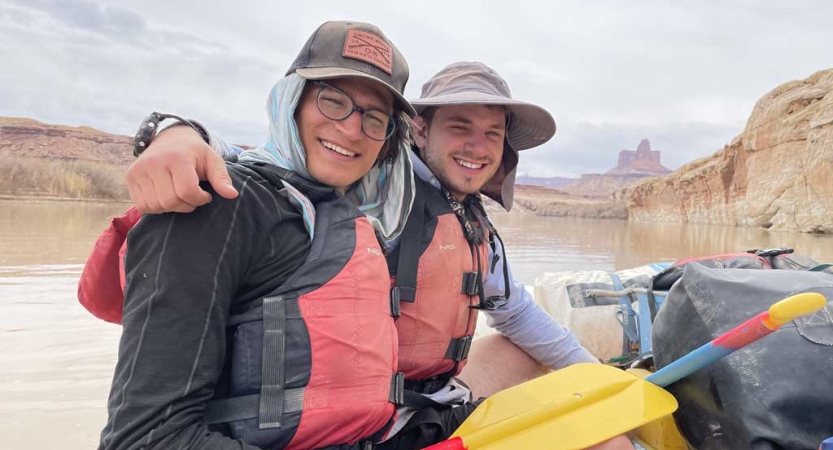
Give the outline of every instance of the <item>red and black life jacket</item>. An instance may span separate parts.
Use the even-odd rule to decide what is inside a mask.
[[[235,438],[263,448],[278,449],[308,449],[355,443],[375,437],[391,420],[397,403],[402,403],[403,375],[396,372],[398,344],[389,298],[389,281],[378,274],[387,272],[387,264],[373,228],[361,212],[344,197],[316,202],[316,230],[307,259],[282,285],[263,297],[244,313],[231,316],[228,325],[230,350],[217,398],[208,404],[205,420],[207,424]],[[118,231],[108,230],[100,239],[85,269],[79,289],[86,297],[85,305],[97,316],[115,318],[116,293],[110,283],[99,284],[112,292],[96,292],[94,275],[107,273],[89,265],[110,269],[119,265],[114,259],[123,244],[107,237]],[[96,303],[107,295],[108,304]],[[263,176],[275,184],[272,176]]]
[[[413,381],[435,379],[441,381],[459,373],[465,365],[476,325],[478,309],[493,308],[506,300],[484,298],[483,283],[489,270],[488,255],[490,240],[497,236],[486,219],[478,200],[475,204],[458,204],[458,215],[442,191],[417,178],[415,182],[416,192],[414,203],[398,247],[387,256],[391,269],[392,299],[395,304],[400,304],[401,314],[396,323],[399,339],[399,370],[405,374],[408,386],[414,386]]]

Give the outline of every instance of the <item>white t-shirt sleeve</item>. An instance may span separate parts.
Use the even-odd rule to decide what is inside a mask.
[[[583,347],[569,330],[559,324],[537,304],[521,282],[512,277],[511,269],[507,266],[510,291],[508,302],[502,307],[495,310],[485,310],[488,325],[494,328],[542,364],[556,370],[573,364],[585,362],[600,362],[592,354]],[[497,264],[490,264],[490,272],[484,285],[484,292],[486,296],[504,295],[505,285],[503,268],[505,258],[502,245],[498,239],[495,250],[499,259]],[[490,249],[489,259],[490,263],[495,256]]]

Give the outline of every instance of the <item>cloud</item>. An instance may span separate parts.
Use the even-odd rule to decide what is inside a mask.
[[[727,125],[695,122],[657,125],[617,124],[610,123],[598,124],[584,122],[575,124],[565,124],[550,142],[538,148],[522,152],[519,165],[519,173],[538,176],[565,176],[576,177],[588,173],[603,173],[615,167],[621,150],[635,150],[641,139],[649,139],[653,150],[662,151],[662,164],[673,170],[690,161],[712,154],[727,144],[743,130],[743,124]]]
[[[153,110],[174,111],[205,120],[229,118],[230,124],[262,116],[263,95],[276,77],[276,66],[264,55],[253,57],[234,51],[224,44],[175,30],[162,30],[149,27],[141,16],[126,9],[100,7],[89,2],[80,2],[70,7],[64,2],[41,2],[24,3],[24,8],[0,8],[0,40],[14,44],[0,49],[3,60],[15,61],[13,70],[0,71],[0,115],[28,116],[51,122],[75,125],[90,125],[113,132],[131,134],[143,116]],[[259,91],[251,89],[254,84],[262,87]],[[238,108],[246,113],[234,114]]]
[[[117,7],[104,7],[92,1],[46,0],[14,0],[16,4],[45,12],[57,20],[69,26],[113,37],[131,37],[140,35],[145,31],[146,23],[140,15],[132,11]]]
[[[0,59],[6,63],[0,73],[0,115],[26,116],[54,123],[95,126],[114,133],[132,134],[142,117],[153,110],[177,113],[202,121],[231,141],[257,145],[266,133],[264,102],[270,87],[285,71],[311,32],[325,20],[346,18],[379,24],[408,58],[412,76],[405,96],[418,97],[422,83],[447,64],[459,60],[483,60],[506,78],[515,97],[539,104],[553,113],[560,129],[551,143],[522,154],[520,169],[538,175],[602,172],[612,167],[619,149],[635,147],[641,138],[649,138],[669,168],[714,152],[740,132],[756,100],[778,85],[830,67],[829,42],[833,42],[833,28],[828,24],[833,4],[824,0],[809,0],[798,6],[782,2],[743,1],[718,3],[647,1],[630,4],[609,0],[589,2],[514,0],[511,4],[499,0],[469,1],[426,0],[407,4],[378,0],[347,4],[333,0],[319,0],[314,9],[307,3],[248,0],[200,5],[196,11],[193,1],[168,0],[163,7],[150,7],[146,0],[0,0]]]

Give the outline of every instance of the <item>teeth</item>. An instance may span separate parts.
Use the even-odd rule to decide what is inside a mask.
[[[482,165],[484,164],[476,164],[465,161],[459,159],[455,159],[456,162],[460,165],[467,168],[474,169],[479,169],[484,166]]]
[[[327,148],[332,150],[338,153],[346,156],[353,157],[357,155],[356,153],[352,152],[349,151],[335,144],[331,143],[327,141],[321,141],[323,145]]]

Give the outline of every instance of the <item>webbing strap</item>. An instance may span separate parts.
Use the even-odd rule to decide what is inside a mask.
[[[638,334],[635,321],[635,313],[631,305],[631,300],[628,294],[619,297],[620,309],[622,319],[621,323],[625,336],[633,342],[638,342]],[[624,291],[624,287],[618,274],[614,273],[609,273],[616,291]]]
[[[251,395],[215,400],[208,403],[205,415],[205,420],[206,424],[211,424],[223,423],[259,417],[261,394],[251,394]],[[304,388],[297,388],[283,390],[283,399],[284,413],[289,413],[301,411],[303,406]]]
[[[284,370],[285,354],[285,338],[286,321],[285,302],[282,296],[264,298],[263,303],[263,333],[262,374],[258,428],[263,429],[280,427],[282,416],[285,410],[284,399],[284,390],[285,374]]]
[[[412,209],[401,236],[400,240],[395,287],[391,291],[391,300],[413,302],[415,298],[418,266],[422,234],[426,215],[424,195],[415,195]]]
[[[431,399],[425,395],[411,390],[406,390],[404,394],[404,405],[412,408],[419,409],[434,408],[440,410],[451,408],[453,405],[440,403]]]

